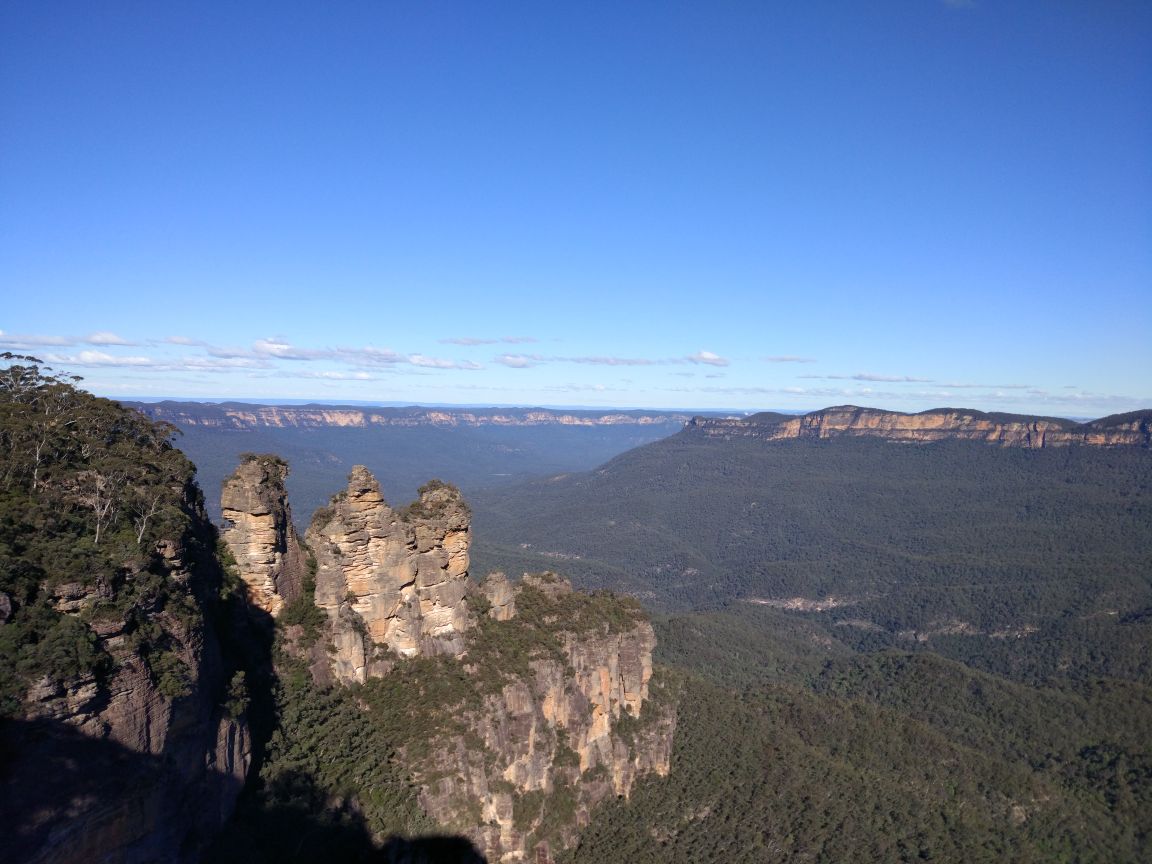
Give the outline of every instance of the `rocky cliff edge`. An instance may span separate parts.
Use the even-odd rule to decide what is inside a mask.
[[[314,578],[305,580],[303,603],[313,599],[321,624],[312,643],[297,625],[286,626],[287,650],[306,661],[316,682],[356,687],[358,701],[395,744],[397,757],[418,788],[421,807],[445,829],[469,837],[492,862],[550,860],[551,852],[572,846],[592,807],[607,797],[628,795],[637,776],[667,773],[676,714],[669,691],[653,675],[654,632],[638,603],[628,598],[576,593],[565,579],[550,573],[527,575],[517,585],[497,572],[478,584],[469,578],[470,512],[457,489],[435,480],[421,488],[418,500],[398,509],[388,504],[372,474],[359,465],[351,472],[347,487],[315,514],[305,540],[314,561]],[[263,589],[277,581],[270,575],[276,544],[268,526],[288,524],[282,471],[239,470],[225,487],[225,511],[234,514],[230,537],[246,539],[232,546],[239,565],[245,584]],[[257,515],[267,537],[254,543],[248,517]]]
[[[750,438],[776,440],[808,438],[824,439],[842,436],[875,437],[897,442],[924,443],[948,440],[973,440],[1010,447],[1037,448],[1077,445],[1096,446],[1150,446],[1152,442],[1152,410],[1108,417],[1086,423],[1057,418],[987,413],[964,409],[937,409],[911,414],[851,406],[837,406],[799,416],[766,413],[743,418],[718,418],[696,417],[685,428],[689,434],[712,438]]]

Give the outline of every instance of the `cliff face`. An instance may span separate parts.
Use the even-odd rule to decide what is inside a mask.
[[[0,425],[4,456],[0,461],[0,697],[0,860],[28,862],[182,862],[195,860],[232,809],[250,761],[244,677],[222,650],[222,638],[241,641],[222,596],[223,574],[215,555],[215,531],[205,514],[191,463],[168,442],[172,429],[75,388],[72,379],[52,376],[34,358],[6,356],[17,363],[0,370]]]
[[[764,415],[740,419],[695,417],[687,426],[689,434],[721,439],[743,437],[771,440],[849,436],[877,437],[898,442],[925,443],[946,440],[973,440],[1013,447],[1035,448],[1075,445],[1104,446],[1149,446],[1152,441],[1152,412],[1140,412],[1081,424],[1057,418],[1033,418],[1009,415],[992,415],[958,409],[936,409],[916,414],[906,414],[852,406],[839,406],[796,417]]]
[[[307,567],[305,557],[293,524],[284,483],[288,472],[287,465],[276,457],[258,456],[243,462],[223,485],[221,503],[224,527],[221,537],[234,558],[247,588],[249,603],[276,618],[283,606],[300,597]]]
[[[328,615],[334,647],[332,670],[337,681],[362,682],[370,675],[385,674],[390,666],[390,656],[459,655],[464,647],[463,635],[473,623],[465,600],[469,559],[470,532],[469,511],[455,488],[433,483],[422,488],[419,500],[401,512],[392,509],[382,496],[377,482],[368,470],[358,465],[350,474],[348,489],[315,516],[306,536],[317,562],[315,604]]]
[[[628,796],[637,776],[668,773],[675,717],[672,705],[651,700],[653,627],[632,608],[624,620],[611,621],[592,608],[597,601],[573,592],[568,582],[550,574],[527,576],[515,592],[515,602],[489,610],[500,616],[481,626],[462,661],[481,695],[469,706],[454,708],[455,722],[429,749],[424,741],[401,748],[402,755],[421,789],[420,800],[427,812],[452,830],[467,834],[492,861],[547,860],[551,852],[573,846],[593,807],[608,796]],[[537,646],[526,660],[508,654],[506,641],[527,637]],[[520,609],[527,622],[507,615],[510,608]]]
[[[422,488],[418,500],[403,508],[391,508],[367,469],[353,469],[347,488],[316,514],[305,538],[315,560],[314,601],[323,622],[317,643],[305,647],[300,628],[288,626],[286,646],[321,684],[361,685],[357,698],[373,724],[390,729],[399,762],[418,787],[421,808],[449,832],[467,835],[493,861],[548,860],[550,851],[572,846],[595,804],[611,795],[627,796],[638,775],[667,773],[676,714],[669,700],[652,699],[654,632],[637,603],[621,598],[577,594],[566,581],[551,574],[528,576],[517,586],[497,572],[478,585],[469,580],[470,514],[457,489],[435,481]],[[268,550],[275,546],[267,526],[289,524],[280,474],[241,469],[224,488],[225,509],[234,523],[228,536],[247,585],[271,584]],[[248,526],[254,513],[263,520],[265,541],[254,545]],[[259,554],[239,554],[256,545]]]
[[[27,691],[20,757],[10,768],[4,795],[25,797],[41,805],[33,820],[15,826],[14,850],[24,848],[29,862],[78,863],[100,860],[124,862],[195,861],[197,852],[231,814],[251,762],[251,739],[244,715],[232,716],[221,704],[226,683],[218,643],[203,621],[169,612],[155,612],[149,622],[164,631],[167,661],[187,669],[184,692],[173,692],[137,647],[130,618],[100,620],[91,627],[113,662],[111,675],[90,674],[65,681],[40,679]],[[161,545],[168,580],[192,588],[194,577],[188,550],[173,542]],[[84,591],[66,588],[66,602],[82,615],[99,601],[98,591]],[[71,747],[86,755],[51,774],[43,769]],[[75,729],[86,741],[69,737],[60,729]]]

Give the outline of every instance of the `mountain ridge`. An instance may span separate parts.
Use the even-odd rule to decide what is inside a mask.
[[[409,406],[405,407],[379,407],[319,404],[295,405],[265,405],[239,402],[205,403],[190,401],[166,401],[155,403],[124,401],[123,405],[133,408],[155,420],[162,420],[180,426],[195,426],[231,429],[272,428],[326,428],[330,427],[363,428],[383,426],[419,427],[496,426],[536,426],[552,424],[572,426],[634,425],[645,426],[673,422],[687,422],[693,415],[688,411],[651,411],[639,409],[570,410],[527,406],[512,408],[466,408]]]
[[[985,412],[961,408],[936,408],[914,414],[842,404],[795,417],[774,412],[763,412],[744,418],[694,417],[685,427],[686,432],[704,437],[729,439],[739,437],[773,440],[847,436],[876,437],[898,442],[923,443],[945,440],[976,440],[1012,447],[1037,448],[1074,445],[1101,446],[1150,446],[1152,442],[1152,409],[1144,409],[1081,423],[1063,418]]]

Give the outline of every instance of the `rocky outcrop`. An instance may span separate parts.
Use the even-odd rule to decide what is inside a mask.
[[[306,572],[306,559],[293,524],[285,486],[289,466],[276,456],[250,454],[224,482],[221,497],[223,524],[221,537],[234,559],[247,588],[249,603],[276,618],[284,606],[301,596]]]
[[[105,669],[63,680],[49,677],[34,681],[26,693],[20,715],[5,730],[5,769],[0,785],[0,811],[25,814],[7,828],[0,860],[63,863],[101,861],[133,862],[192,861],[230,815],[251,763],[252,744],[243,704],[226,707],[231,670],[207,618],[220,589],[220,572],[207,544],[212,528],[194,502],[188,502],[194,519],[183,539],[160,541],[149,571],[139,568],[122,575],[126,581],[158,580],[168,594],[162,608],[118,607],[116,585],[70,583],[53,587],[55,609],[86,623],[94,645],[109,658]]]
[[[372,474],[360,465],[351,472],[346,489],[315,514],[305,539],[315,561],[314,602],[322,622],[315,641],[305,639],[302,625],[286,626],[284,648],[307,666],[317,684],[360,684],[364,710],[381,712],[371,721],[393,731],[398,761],[418,789],[421,807],[448,832],[469,837],[491,862],[549,860],[550,851],[571,847],[598,801],[629,794],[638,776],[667,773],[676,714],[670,699],[653,699],[653,668],[654,630],[635,601],[606,595],[582,595],[554,574],[526,575],[518,586],[496,572],[478,584],[469,581],[470,511],[455,488],[435,480],[422,487],[418,499],[402,509],[389,506]]]
[[[419,500],[399,511],[388,506],[373,475],[361,465],[352,469],[347,490],[334,498],[331,505],[316,514],[306,536],[317,562],[315,604],[328,615],[333,645],[332,666],[337,681],[362,682],[369,676],[387,673],[393,656],[460,655],[464,650],[463,635],[474,622],[466,601],[470,538],[469,512],[456,488],[434,481],[421,488]]]
[[[842,436],[875,437],[897,442],[926,443],[947,440],[972,440],[1012,447],[1035,448],[1075,445],[1104,446],[1149,446],[1152,441],[1152,410],[1103,418],[1089,423],[1078,423],[1064,419],[986,413],[961,409],[935,409],[915,414],[907,414],[853,406],[839,406],[794,417],[778,414],[765,414],[742,418],[694,418],[686,427],[687,434],[719,439],[748,438],[779,440],[805,438],[825,439]]]
[[[568,582],[551,574],[527,576],[516,591],[516,602],[491,609],[522,607],[532,621],[511,619],[480,629],[462,663],[485,694],[478,707],[458,713],[456,733],[439,738],[434,749],[406,747],[404,754],[421,789],[420,802],[441,823],[472,838],[492,862],[545,860],[549,853],[573,845],[593,806],[610,796],[628,796],[637,776],[667,773],[676,715],[669,701],[651,698],[655,637],[651,626],[636,606],[575,593]],[[515,670],[501,650],[501,640],[525,640],[539,647],[523,670]],[[505,668],[497,686],[484,686],[496,673],[491,666]],[[612,617],[624,609],[624,621]]]
[[[502,621],[511,619],[515,614],[515,592],[514,587],[503,572],[494,572],[485,577],[479,588],[489,605],[487,615],[495,620]]]

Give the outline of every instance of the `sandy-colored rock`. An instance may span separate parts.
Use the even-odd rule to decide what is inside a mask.
[[[232,555],[247,587],[251,605],[275,617],[285,605],[300,596],[306,570],[305,556],[293,525],[285,487],[288,468],[284,462],[273,456],[255,456],[244,461],[224,483],[221,499],[224,526],[221,536]]]
[[[567,411],[543,409],[495,409],[483,410],[424,408],[365,408],[338,406],[197,405],[193,407],[172,403],[166,404],[149,403],[138,405],[138,410],[153,418],[170,422],[180,427],[199,427],[229,429],[277,428],[472,427],[490,426],[505,427],[558,425],[590,427],[611,426],[643,426],[686,422],[691,416],[678,412],[655,412]]]
[[[763,415],[746,418],[694,418],[687,427],[690,432],[712,438],[748,437],[769,440],[804,438],[831,438],[841,436],[876,437],[898,442],[925,443],[947,440],[974,440],[1008,447],[1037,448],[1074,445],[1103,446],[1150,446],[1152,442],[1152,412],[1146,411],[1083,423],[1057,418],[1039,418],[954,409],[937,409],[911,414],[850,406],[838,406],[795,417],[780,415]]]
[[[469,511],[455,488],[434,482],[423,488],[420,499],[402,511],[393,510],[383,498],[376,480],[364,466],[356,466],[350,474],[348,488],[315,517],[306,537],[317,563],[315,603],[328,615],[335,650],[332,656],[333,671],[337,680],[363,682],[369,675],[386,673],[389,653],[406,657],[433,654],[460,655],[464,649],[463,635],[473,624],[466,601],[470,538]]]
[[[606,626],[583,632],[566,631],[567,622],[556,621],[559,656],[543,655],[532,661],[530,675],[511,679],[464,717],[468,732],[439,741],[431,755],[409,765],[421,786],[420,802],[430,814],[455,831],[466,832],[492,862],[529,861],[541,842],[543,811],[518,824],[513,818],[514,802],[533,794],[548,797],[564,787],[575,799],[576,819],[551,836],[559,849],[573,845],[592,807],[611,795],[628,796],[637,776],[668,773],[675,720],[673,706],[651,707],[642,722],[638,722],[649,695],[655,634],[648,620],[638,619],[628,628],[610,633]],[[523,584],[556,598],[573,594],[569,582],[547,573],[542,577],[527,577]],[[501,608],[515,608],[515,599]],[[460,814],[474,814],[474,823]]]
[[[510,620],[515,614],[515,596],[514,587],[503,572],[493,572],[486,577],[481,584],[480,588],[490,605],[488,616],[499,621]]]

